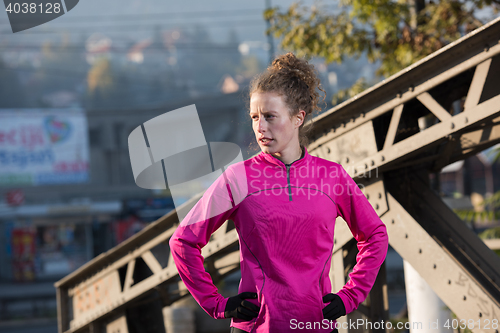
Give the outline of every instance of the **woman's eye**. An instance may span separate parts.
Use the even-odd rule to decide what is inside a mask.
[[[268,115],[264,117],[267,119],[276,117],[273,115]],[[258,116],[251,116],[251,119],[255,120],[259,118]]]

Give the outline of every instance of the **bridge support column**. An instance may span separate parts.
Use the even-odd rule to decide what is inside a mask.
[[[406,261],[404,261],[404,270],[407,302],[409,317],[410,329],[410,333],[425,332],[431,330],[436,333],[453,333],[453,329],[444,327],[447,320],[451,324],[452,317],[450,311],[428,284],[412,266]]]

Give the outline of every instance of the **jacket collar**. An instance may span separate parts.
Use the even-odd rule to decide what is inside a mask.
[[[301,146],[303,149],[302,154],[300,158],[290,163],[290,167],[296,167],[302,165],[306,163],[310,160],[311,156],[308,152],[306,147],[305,146]],[[286,165],[280,160],[272,155],[267,153],[262,152],[257,156],[259,156],[265,161],[271,164],[280,166],[286,169]]]

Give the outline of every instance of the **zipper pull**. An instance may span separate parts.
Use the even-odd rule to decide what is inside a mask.
[[[287,181],[289,196],[289,201],[292,201],[291,187],[290,182],[290,171],[289,173],[290,168],[290,164],[285,164],[287,169]]]

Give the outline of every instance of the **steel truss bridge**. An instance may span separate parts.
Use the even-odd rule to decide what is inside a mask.
[[[387,227],[391,246],[416,269],[448,307],[460,318],[485,321],[500,318],[500,259],[458,217],[431,188],[429,173],[438,173],[445,165],[464,159],[500,142],[500,17],[360,94],[313,119],[315,127],[308,150],[313,155],[341,163],[354,179],[365,186],[365,194]],[[178,225],[177,213],[172,211],[126,241],[100,256],[56,283],[59,333],[88,332],[164,332],[162,308],[170,305],[189,294],[179,277],[169,251],[168,241]],[[202,250],[207,270],[215,283],[239,269],[238,237],[233,221],[227,221],[212,236],[208,244]],[[337,223],[330,275],[334,293],[342,287],[355,262],[357,252],[356,243],[345,223]],[[384,264],[369,297],[357,310],[373,322],[388,319],[388,306]],[[475,329],[474,332],[499,333],[490,325],[489,329]],[[200,198],[201,194],[191,200],[191,204]]]

